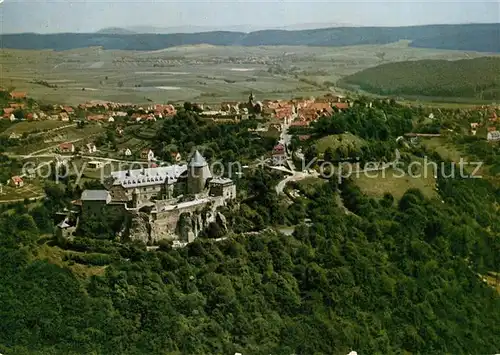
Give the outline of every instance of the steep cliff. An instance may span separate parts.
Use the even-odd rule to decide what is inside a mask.
[[[150,240],[151,230],[150,219],[148,213],[138,212],[130,212],[131,221],[129,230],[123,235],[133,240],[139,240],[145,242],[143,243],[148,243]]]
[[[217,224],[221,232],[226,233],[227,231],[227,224],[225,216],[219,212],[210,210],[207,211],[187,213],[183,213],[179,220],[177,233],[179,236],[181,241],[191,242],[195,239],[212,224]]]
[[[139,240],[148,244],[156,244],[162,240],[178,240],[184,242],[191,242],[210,226],[216,223],[217,229],[221,233],[226,233],[228,229],[226,218],[223,214],[217,211],[217,207],[209,205],[203,208],[190,211],[182,212],[174,210],[160,219],[152,220],[150,214],[139,212],[131,212],[131,225],[127,233],[125,233],[125,237],[135,240]]]

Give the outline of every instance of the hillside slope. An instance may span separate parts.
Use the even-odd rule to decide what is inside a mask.
[[[427,60],[390,63],[367,69],[341,79],[338,84],[345,87],[356,86],[366,91],[384,95],[409,95],[443,97],[454,97],[493,100],[500,99],[500,57],[484,57],[475,59],[454,61],[436,60]]]
[[[248,33],[240,32],[221,31],[197,33],[155,34],[82,33],[38,34],[31,33],[19,34],[5,34],[0,36],[3,48],[24,49],[44,49],[65,50],[99,45],[107,49],[132,50],[156,50],[174,46],[205,43],[215,45],[241,45],[246,46],[269,45],[343,46],[366,44],[385,44],[402,40],[413,40],[412,46],[419,47],[470,50],[489,52],[500,52],[500,24],[468,24],[466,25],[439,25],[400,27],[345,27],[292,31],[280,30],[267,30]]]

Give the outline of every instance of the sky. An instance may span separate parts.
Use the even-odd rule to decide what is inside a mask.
[[[5,0],[0,5],[0,33],[35,32],[40,33],[75,32],[92,32],[108,27],[153,26],[158,27],[201,26],[225,29],[231,26],[251,25],[251,29],[261,29],[281,27],[300,24],[321,24],[367,26],[397,26],[450,23],[500,23],[500,0],[454,1],[450,0],[432,1],[424,0],[414,1],[406,0],[380,1],[368,0],[358,1],[318,0],[314,1],[270,0],[261,1],[245,0],[187,0],[183,1],[153,0],[73,0]]]

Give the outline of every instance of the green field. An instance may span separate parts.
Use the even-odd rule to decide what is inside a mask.
[[[400,172],[392,169],[388,169],[385,171],[373,172],[368,175],[364,174],[359,174],[359,177],[353,176],[352,178],[361,190],[367,195],[380,198],[386,193],[391,193],[397,201],[403,196],[408,189],[415,188],[421,190],[424,195],[429,198],[437,197],[438,195],[435,189],[436,181],[433,174],[419,174],[419,172],[414,171],[412,176],[408,174],[401,176]]]
[[[298,46],[220,47],[204,45],[178,47],[149,52],[104,50],[93,48],[63,51],[0,50],[0,68],[2,72],[0,86],[27,91],[32,97],[46,102],[76,104],[92,99],[137,103],[146,103],[151,100],[157,103],[191,101],[207,103],[216,103],[227,100],[245,100],[250,90],[256,94],[257,100],[314,96],[326,93],[341,78],[367,68],[390,62],[423,59],[455,59],[481,57],[485,53],[413,48],[408,47],[408,42],[401,42],[384,45],[367,45],[347,47],[308,47]],[[51,87],[33,83],[42,81],[48,83]]]

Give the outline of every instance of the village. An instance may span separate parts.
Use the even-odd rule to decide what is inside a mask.
[[[162,104],[137,105],[94,100],[74,107],[65,105],[42,105],[31,99],[27,92],[10,91],[0,88],[0,93],[3,97],[1,111],[3,120],[8,120],[14,126],[20,123],[33,127],[28,131],[23,133],[13,130],[6,136],[0,132],[0,138],[12,143],[21,145],[31,137],[47,135],[52,132],[63,131],[69,127],[88,125],[113,126],[118,137],[122,137],[127,127],[167,120],[175,115],[179,109],[185,109],[187,104],[206,120],[221,124],[238,122],[251,118],[256,119],[260,122],[253,132],[274,134],[280,138],[270,155],[274,165],[286,165],[285,153],[290,139],[287,129],[297,129],[299,140],[306,140],[310,137],[307,133],[309,126],[323,116],[330,116],[334,113],[349,108],[353,103],[343,95],[330,93],[318,98],[283,100],[257,100],[252,92],[246,101],[223,102],[217,107],[200,103],[184,103],[184,105]],[[53,157],[82,156],[89,159],[88,168],[95,170],[101,169],[112,161],[135,161],[149,163],[154,167],[160,163],[150,147],[145,146],[140,149],[133,146],[125,146],[103,153],[94,139],[90,136],[73,141],[63,141],[46,149],[17,155],[21,157]],[[498,119],[496,106],[480,106],[465,110],[464,116],[472,115],[481,118],[476,122],[471,122],[469,134],[473,136],[480,135],[492,142],[500,140],[500,133],[496,125]],[[16,187],[23,187],[23,176],[12,176],[8,183]],[[180,163],[184,158],[180,152],[173,151],[171,162]],[[43,129],[49,123],[58,124],[57,128]],[[427,135],[439,136],[439,133],[419,133],[421,137]],[[434,119],[434,112],[428,115],[429,120]]]
[[[183,156],[177,151],[171,153],[171,165],[157,158],[154,151],[149,147],[137,150],[127,147],[105,155],[91,137],[74,141],[65,141],[49,148],[17,156],[21,158],[37,159],[46,158],[45,162],[9,179],[7,185],[19,190],[27,188],[36,177],[37,170],[55,163],[55,167],[67,166],[76,159],[85,159],[86,175],[107,180],[106,190],[84,190],[80,200],[74,202],[75,207],[57,224],[59,234],[69,238],[76,229],[80,219],[103,213],[103,208],[120,208],[132,221],[130,230],[123,231],[127,236],[150,244],[166,238],[178,242],[190,242],[210,223],[217,220],[224,225],[224,216],[218,214],[217,209],[235,200],[237,188],[231,179],[212,176],[204,157],[197,151],[191,156]],[[153,104],[145,106],[99,101],[88,102],[77,107],[57,105],[39,105],[22,92],[3,93],[8,95],[7,105],[3,109],[3,118],[10,121],[12,125],[19,123],[43,126],[45,122],[56,121],[75,126],[92,125],[114,127],[117,136],[122,137],[127,126],[147,124],[161,120],[167,120],[175,115],[178,109],[193,109],[204,119],[217,123],[233,123],[252,118],[260,122],[253,133],[270,132],[276,135],[277,141],[267,160],[270,165],[299,178],[306,176],[301,172],[296,172],[287,148],[290,138],[287,131],[291,127],[306,127],[323,115],[332,115],[334,111],[349,108],[349,102],[343,96],[330,94],[322,98],[305,100],[257,101],[251,92],[246,102],[222,102],[219,107],[190,103],[175,107],[171,104]],[[104,168],[114,162],[139,164],[139,170],[110,170],[103,176]],[[191,227],[181,232],[179,222],[183,213],[191,214]],[[30,135],[12,132],[6,139],[11,142],[21,142],[29,139]],[[32,135],[48,135],[50,131],[36,131]],[[200,208],[205,210],[204,215],[199,219]],[[51,130],[64,130],[66,125]],[[301,139],[307,139],[307,135],[300,135]],[[146,218],[146,226],[142,225]]]

